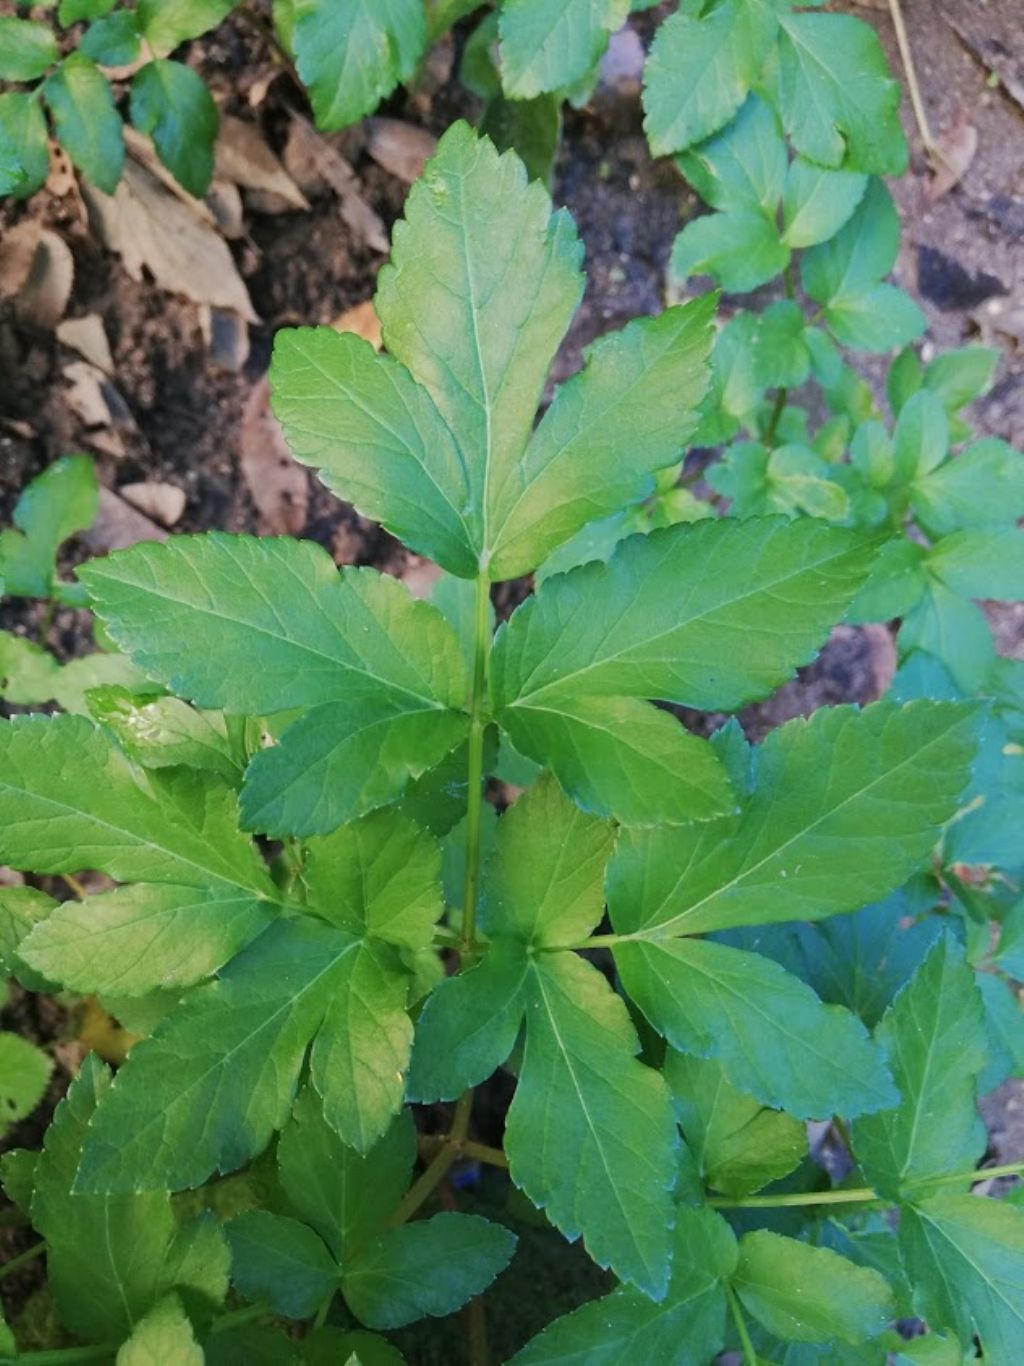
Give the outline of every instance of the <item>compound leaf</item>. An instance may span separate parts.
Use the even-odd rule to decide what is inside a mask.
[[[1024,513],[1024,457],[1003,441],[990,437],[976,442],[953,459],[945,461],[915,480],[911,490],[911,505],[917,518],[932,535],[942,536],[965,528],[1014,524]]]
[[[676,1133],[663,1077],[637,1061],[638,1041],[625,1007],[596,969],[573,954],[536,956],[525,988],[527,1036],[519,1083],[508,1115],[505,1140],[512,1179],[570,1240],[582,1234],[590,1257],[649,1294],[663,1298],[669,1282]]]
[[[339,1279],[338,1267],[322,1241],[307,1225],[289,1217],[254,1208],[227,1223],[226,1231],[231,1250],[233,1281],[244,1296],[252,1301],[268,1303],[277,1313],[296,1319],[312,1317],[326,1297],[337,1287]]]

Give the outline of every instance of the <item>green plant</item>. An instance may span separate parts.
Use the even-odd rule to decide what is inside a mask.
[[[976,1336],[992,1363],[1011,1359],[1024,1317],[1024,1214],[1010,1202],[968,1198],[985,1145],[974,1094],[1014,1062],[994,1037],[987,980],[1017,1009],[1004,975],[1019,968],[1020,915],[1003,884],[949,859],[987,712],[974,701],[925,699],[823,710],[750,746],[734,721],[701,740],[649,699],[721,712],[768,694],[813,654],[873,578],[893,530],[838,527],[810,517],[703,518],[627,538],[607,557],[552,575],[493,635],[490,586],[541,566],[598,517],[670,495],[658,472],[676,468],[708,385],[714,299],[699,299],[600,340],[533,428],[547,369],[582,294],[576,229],[516,159],[456,124],[412,191],[376,296],[387,353],[326,328],[281,333],[271,368],[275,407],[294,451],[326,484],[447,571],[430,603],[368,568],[341,571],[312,543],[213,534],[133,547],[78,571],[105,631],[150,683],[86,693],[92,716],[27,716],[0,723],[0,859],[35,873],[105,872],[118,887],[60,903],[33,889],[0,889],[8,969],[98,998],[141,1039],[114,1078],[91,1060],[57,1113],[41,1152],[4,1158],[4,1187],[44,1239],[60,1323],[84,1345],[59,1359],[401,1360],[381,1333],[459,1308],[504,1270],[516,1240],[503,1224],[436,1202],[443,1180],[461,1158],[502,1168],[556,1229],[617,1276],[620,1288],[550,1325],[516,1361],[709,1361],[729,1345],[747,1359],[880,1361],[905,1346],[889,1324],[916,1311],[928,1320],[936,1353],[967,1351]],[[474,1136],[473,1090],[504,1066],[517,1076],[501,1149]],[[858,1169],[835,1186],[809,1157],[804,1119],[835,1117]],[[447,1134],[422,1138],[419,1176],[410,1104],[454,1102]],[[484,786],[498,771],[530,786],[500,817]],[[300,1343],[271,1327],[273,1316],[311,1321]],[[978,928],[1004,920],[997,947]],[[876,1212],[900,1209],[899,1235]]]

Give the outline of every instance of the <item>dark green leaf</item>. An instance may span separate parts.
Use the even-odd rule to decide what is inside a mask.
[[[71,536],[91,525],[97,510],[98,488],[92,460],[86,456],[71,456],[56,461],[26,487],[15,506],[13,518],[16,530],[0,531],[0,569],[7,594],[48,597],[55,572],[55,557],[59,546]]]
[[[101,66],[116,67],[130,65],[136,58],[140,49],[139,21],[137,12],[132,10],[119,10],[90,25],[80,41],[79,49]]]
[[[321,1239],[306,1225],[288,1217],[261,1210],[249,1210],[231,1221],[226,1228],[232,1256],[232,1281],[247,1299],[268,1304],[278,1313],[290,1318],[303,1319],[314,1315],[321,1303],[338,1285],[340,1271]]]
[[[703,216],[689,223],[677,237],[672,249],[671,270],[677,280],[683,281],[692,275],[709,274],[725,289],[733,293],[749,292],[782,272],[789,262],[789,248],[781,241],[775,223],[759,209],[737,209]]]
[[[185,41],[199,36],[218,25],[235,6],[236,0],[138,0],[138,15],[142,33],[149,45],[158,57],[163,57]]]
[[[44,184],[49,170],[49,154],[46,122],[38,101],[26,92],[9,91],[0,93],[0,131],[7,140],[0,161],[6,174],[14,180],[11,191],[15,198],[25,198]],[[6,591],[12,591],[9,583]]]
[[[502,81],[506,93],[515,100],[529,99],[542,93],[563,90],[585,79],[596,65],[605,49],[609,34],[624,23],[628,13],[628,0],[565,0],[554,8],[544,0],[506,0],[500,9],[499,26]]]
[[[81,172],[103,192],[113,194],[121,175],[125,156],[122,119],[116,108],[112,90],[106,78],[92,60],[81,52],[74,52],[64,58],[61,64],[47,79],[43,88],[44,99],[53,117],[59,140]]]
[[[181,185],[193,195],[200,197],[206,192],[213,172],[214,148],[219,122],[217,108],[201,76],[183,63],[159,59],[144,65],[132,81],[130,107],[132,123],[142,132],[151,136],[161,160]]]

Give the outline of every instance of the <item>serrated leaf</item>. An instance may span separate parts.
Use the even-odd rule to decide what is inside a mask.
[[[44,23],[16,17],[2,17],[0,21],[0,77],[6,80],[22,82],[31,81],[41,76],[58,57],[56,38],[52,28]]]
[[[692,275],[709,274],[726,290],[732,293],[749,292],[781,273],[789,263],[790,250],[780,239],[778,231],[772,219],[758,209],[742,208],[703,216],[688,223],[674,241],[671,259],[671,272],[680,282]]]
[[[218,25],[234,6],[236,0],[139,0],[138,11],[140,25],[144,36],[152,49],[158,56],[164,56],[185,41],[199,36]]]
[[[118,1350],[114,1366],[161,1366],[172,1361],[175,1366],[203,1366],[205,1359],[204,1353],[194,1337],[192,1326],[178,1297],[171,1295],[158,1302],[147,1314],[134,1325],[130,1336]]]
[[[83,1143],[98,1106],[111,1095],[109,1071],[91,1054],[56,1112],[36,1166],[31,1210],[33,1226],[47,1241],[48,1274],[63,1324],[79,1337],[96,1342],[120,1341],[171,1286],[164,1281],[163,1264],[176,1232],[169,1196],[160,1189],[146,1194],[82,1195],[72,1190]]]
[[[102,191],[112,196],[120,178],[125,156],[122,119],[117,110],[111,88],[106,78],[92,60],[81,52],[71,52],[47,79],[43,87],[43,97],[52,116],[60,142],[77,168]]]
[[[518,1086],[506,1121],[505,1142],[512,1179],[570,1240],[582,1234],[591,1258],[649,1294],[662,1298],[669,1282],[676,1133],[664,1080],[637,1060],[638,1040],[623,1003],[593,967],[573,955],[542,955],[534,958],[526,990],[527,1038]]]
[[[976,442],[953,459],[945,461],[916,480],[911,490],[911,505],[918,520],[933,536],[942,536],[963,528],[1013,524],[1024,514],[1024,457],[1000,440],[990,437]]]
[[[20,945],[37,923],[45,919],[59,903],[39,890],[26,886],[1,886],[0,891],[0,974],[14,977],[28,990],[42,992],[56,990],[57,986],[33,971],[20,956]]]
[[[976,1079],[985,1061],[987,1045],[983,1009],[971,969],[960,946],[947,934],[935,944],[909,983],[899,992],[875,1033],[886,1054],[902,1098],[898,1109],[857,1120],[853,1146],[868,1182],[893,1199],[918,1182],[972,1168],[984,1152],[987,1138],[975,1103]]]
[[[114,733],[123,750],[145,767],[159,768],[184,766],[214,773],[236,787],[241,780],[242,762],[223,716],[215,712],[202,712],[173,697],[134,692],[131,687],[110,681],[88,688],[87,707],[93,719]],[[135,669],[123,656],[98,656],[98,664],[109,659]]]
[[[897,647],[900,658],[905,658],[915,651],[934,656],[941,661],[960,688],[968,695],[983,692],[996,661],[996,653],[986,617],[977,605],[949,589],[938,579],[930,578],[925,580],[925,591],[904,617],[897,636]]]
[[[806,248],[828,240],[848,221],[863,197],[868,183],[866,176],[853,172],[829,170],[798,156],[790,165],[786,177],[783,201],[783,239],[790,248]]]
[[[974,751],[972,707],[919,701],[903,707],[883,702],[860,711],[845,707],[820,710],[810,718],[793,720],[774,732],[753,753],[753,792],[737,818],[671,831],[629,831],[622,836],[609,870],[609,899],[617,931],[648,940],[795,918],[817,919],[861,906],[901,886],[926,858],[943,823],[955,812]]]
[[[687,1143],[708,1186],[734,1198],[747,1195],[791,1173],[807,1155],[806,1127],[790,1115],[762,1107],[757,1100],[731,1085],[720,1062],[692,1057],[670,1050],[664,1069],[676,1112]]]
[[[278,1141],[277,1162],[281,1184],[295,1212],[322,1236],[337,1262],[344,1261],[348,1253],[361,1247],[384,1223],[406,1189],[416,1156],[415,1131],[410,1110],[401,1111],[382,1138],[364,1155],[345,1145],[325,1119],[322,1102],[310,1085],[302,1088]]]
[[[808,986],[770,960],[718,943],[684,939],[615,944],[615,957],[626,991],[655,1027],[678,1050],[719,1060],[730,1082],[765,1105],[784,1109],[802,1118],[871,1112],[893,1104],[897,1097],[880,1053],[871,1044],[862,1024],[839,1007],[824,1006]]]
[[[796,13],[781,13],[778,64],[772,83],[772,92],[784,125],[797,151],[822,166],[876,174],[900,174],[905,169],[908,152],[898,115],[900,85],[891,77],[883,49],[872,27],[848,15]]]
[[[623,1287],[553,1322],[514,1357],[509,1366],[619,1366],[626,1362],[657,1362],[661,1366],[706,1366],[722,1348],[725,1336],[726,1301],[722,1283],[735,1267],[737,1252],[735,1238],[721,1216],[709,1209],[681,1207],[677,1212],[672,1277],[664,1301],[656,1302],[632,1287]]]
[[[3,165],[6,172],[14,176],[16,183],[12,188],[13,198],[22,199],[33,193],[45,182],[49,169],[48,135],[45,118],[38,102],[27,92],[7,91],[0,93],[0,129],[10,145],[10,152],[5,149]]]
[[[144,65],[132,79],[130,105],[131,120],[134,126],[151,137],[162,162],[190,194],[200,197],[206,192],[213,173],[214,148],[219,122],[217,107],[202,77],[183,63],[158,58]]]
[[[0,1132],[29,1115],[43,1097],[53,1068],[52,1059],[34,1044],[14,1033],[2,1031],[0,1035]]]
[[[702,19],[684,12],[669,17],[659,28],[647,60],[644,77],[645,130],[654,155],[663,155],[683,150],[719,131],[741,106],[760,69],[776,33],[777,22],[773,7],[762,0],[726,0]]]
[[[387,1230],[363,1250],[343,1275],[342,1288],[347,1304],[359,1320],[374,1329],[393,1329],[428,1315],[443,1318],[483,1291],[506,1267],[516,1246],[515,1236],[505,1228],[475,1215],[441,1213],[430,1219]]]
[[[925,315],[909,295],[889,284],[881,283],[855,296],[836,300],[825,309],[824,316],[830,330],[840,344],[853,349],[877,353],[886,352],[906,344],[922,334],[928,325]]]
[[[294,0],[293,44],[299,76],[309,91],[318,127],[328,131],[338,130],[370,113],[401,82],[411,78],[426,46],[427,32],[422,0],[378,0],[371,8],[357,0]]]
[[[1024,534],[1013,525],[975,530],[964,530],[942,538],[927,551],[925,558],[926,569],[952,591],[967,597],[1015,601],[1024,597]]]
[[[779,300],[765,308],[759,319],[755,343],[755,361],[758,380],[763,387],[797,387],[807,380],[810,369],[810,357],[805,341],[806,321],[802,309],[793,300]]]
[[[15,506],[13,517],[15,529],[0,532],[0,558],[5,593],[41,597],[49,595],[55,571],[56,552],[61,543],[77,532],[89,528],[96,513],[98,488],[92,460],[85,456],[71,456],[56,461],[26,487]]]
[[[989,390],[1002,358],[999,348],[972,345],[946,350],[932,359],[923,372],[922,381],[925,387],[939,398],[949,413],[954,413]]]
[[[284,1215],[254,1208],[227,1223],[226,1231],[232,1254],[232,1280],[243,1295],[251,1301],[267,1303],[278,1313],[293,1319],[312,1317],[326,1297],[339,1285],[339,1269],[321,1239],[305,1224]]]
[[[585,814],[566,798],[550,778],[544,778],[518,800],[498,823],[496,848],[484,875],[484,895],[480,909],[480,926],[491,936],[515,936],[535,945],[566,944],[585,937],[601,919],[604,911],[604,870],[615,841],[611,824]]]
[[[515,1044],[525,1008],[525,987],[530,966],[524,946],[514,940],[499,939],[490,945],[482,961],[465,972],[442,981],[429,996],[418,1019],[407,1090],[409,1100],[424,1102],[457,1098],[469,1087],[483,1083],[509,1057]]]
[[[994,1362],[1014,1360],[1024,1329],[1024,1211],[1001,1201],[960,1194],[942,1194],[902,1209],[899,1233],[900,1252],[915,1287],[915,1305],[936,1331],[951,1329],[966,1343],[978,1333],[986,1357]]]
[[[746,1235],[739,1243],[739,1262],[732,1282],[742,1303],[771,1333],[785,1341],[832,1343],[837,1341],[855,1344],[882,1334],[894,1311],[891,1292],[885,1280],[874,1270],[856,1265],[827,1248],[817,1247],[763,1229]]]
[[[607,44],[608,36],[625,22],[629,9],[628,0],[567,0],[553,9],[545,0],[505,0],[499,15],[500,54],[502,81],[506,94],[516,100],[529,99],[542,93],[563,90],[584,79],[597,64]]]
[[[232,1171],[262,1150],[289,1113],[308,1045],[320,1026],[359,941],[332,926],[301,919],[278,921],[223,971],[220,980],[197,990],[185,1005],[162,1022],[150,1037],[137,1044],[92,1123],[78,1177],[78,1190],[132,1191],[159,1188],[182,1189],[200,1184],[216,1171]]]
[[[713,136],[679,157],[679,165],[685,176],[709,205],[718,210],[754,209],[773,217],[783,194],[787,170],[786,146],[774,111],[756,95],[751,94],[735,118]]]

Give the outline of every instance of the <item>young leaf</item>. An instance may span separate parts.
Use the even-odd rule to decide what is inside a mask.
[[[267,1303],[278,1313],[290,1318],[301,1319],[313,1316],[325,1298],[337,1288],[339,1280],[338,1267],[322,1241],[307,1225],[283,1215],[253,1208],[227,1223],[226,1230],[232,1257],[232,1280],[243,1295],[251,1301]]]
[[[52,28],[47,24],[26,19],[4,16],[0,21],[0,79],[21,82],[32,81],[42,75],[58,58],[56,38]]]
[[[1024,1329],[1024,1211],[998,1200],[982,1199],[966,1194],[939,1194],[901,1210],[899,1234],[900,1252],[915,1289],[915,1305],[935,1331],[952,1330],[966,1343],[978,1334],[986,1357],[994,1362],[1014,1360]]]
[[[691,939],[616,944],[615,957],[627,993],[658,1031],[678,1050],[719,1060],[729,1082],[767,1106],[784,1109],[802,1118],[871,1112],[894,1104],[897,1096],[879,1051],[872,1046],[861,1023],[841,1008],[823,1005],[808,985],[767,959],[721,944]]]
[[[49,170],[48,135],[45,118],[38,102],[27,92],[8,91],[0,93],[0,129],[10,145],[3,153],[4,170],[16,180],[11,190],[15,199],[27,198],[44,184]]]
[[[129,1338],[117,1351],[116,1366],[150,1366],[156,1362],[174,1362],[176,1366],[202,1366],[206,1358],[194,1336],[192,1326],[177,1295],[170,1295],[161,1300],[142,1318],[136,1323]]]
[[[774,111],[756,95],[751,94],[736,117],[719,132],[678,158],[681,170],[707,204],[718,210],[756,210],[773,219],[783,194],[787,173],[786,145]]]
[[[805,248],[825,242],[836,234],[850,218],[862,199],[868,184],[867,176],[853,172],[829,170],[798,156],[790,165],[786,177],[783,199],[783,239],[790,248]]]
[[[52,1060],[30,1041],[14,1033],[0,1030],[0,1133],[30,1114],[43,1097],[53,1068]]]
[[[1015,601],[1024,597],[1024,534],[1013,525],[981,530],[964,530],[943,538],[928,551],[925,558],[926,568],[954,592],[966,597],[987,598]]]
[[[553,9],[545,0],[505,0],[499,15],[502,84],[507,95],[518,102],[546,92],[563,90],[586,78],[598,62],[607,44],[608,36],[625,22],[629,8],[628,0],[569,0]]]
[[[625,1007],[596,970],[574,955],[543,954],[534,958],[526,989],[527,1038],[518,1087],[507,1119],[505,1142],[512,1179],[570,1240],[582,1234],[591,1258],[652,1296],[662,1299],[668,1286],[673,1214],[670,1194],[675,1178],[676,1133],[664,1079],[635,1059],[640,1046]]]
[[[645,130],[653,153],[660,156],[683,150],[719,131],[741,106],[762,65],[774,39],[778,23],[772,6],[762,0],[726,0],[702,18],[683,12],[669,17],[659,28],[647,60],[644,79]]]
[[[886,1196],[898,1199],[905,1186],[972,1168],[985,1150],[986,1134],[975,1104],[976,1078],[985,1061],[987,1043],[982,1002],[975,986],[974,974],[958,944],[947,934],[936,943],[909,983],[900,991],[875,1033],[885,1052],[902,1098],[898,1109],[857,1120],[854,1133],[854,1148],[867,1180]]]
[[[1005,443],[995,438],[985,438],[970,446],[954,459],[945,461],[914,481],[911,491],[911,505],[917,518],[930,534],[940,537],[965,528],[1014,524],[1024,515],[1024,458]]]
[[[365,1244],[384,1223],[406,1189],[415,1158],[415,1130],[409,1109],[402,1110],[382,1138],[364,1155],[343,1144],[324,1116],[322,1103],[313,1088],[307,1085],[300,1091],[291,1115],[280,1135],[276,1154],[281,1185],[296,1214],[322,1236],[337,1263],[345,1260],[347,1254]]]
[[[55,991],[57,986],[32,970],[20,956],[20,945],[37,923],[45,919],[59,903],[35,888],[23,886],[5,886],[0,889],[0,974],[16,978],[27,990],[40,992]]]
[[[83,35],[78,48],[100,66],[130,66],[138,56],[141,47],[138,14],[135,10],[119,10],[92,23]]]
[[[677,1212],[672,1271],[668,1292],[660,1304],[628,1285],[553,1322],[514,1357],[509,1366],[619,1366],[626,1362],[656,1362],[661,1366],[705,1366],[724,1346],[726,1305],[723,1283],[734,1271],[738,1254],[735,1238],[725,1221],[709,1208],[680,1208]]]
[[[218,25],[234,7],[236,0],[139,0],[138,12],[141,29],[149,45],[158,56],[164,56],[185,41],[199,36]]]
[[[943,461],[948,453],[950,436],[948,416],[935,396],[926,390],[921,390],[910,398],[901,409],[894,433],[893,446],[894,473],[901,481],[912,482],[920,476],[925,476]]]
[[[894,1312],[891,1289],[878,1271],[856,1265],[827,1248],[817,1247],[763,1229],[746,1235],[739,1243],[739,1260],[733,1282],[741,1302],[771,1333],[787,1342],[858,1343],[882,1334]]]
[[[772,93],[785,128],[798,152],[822,166],[883,175],[901,173],[906,167],[908,152],[898,115],[900,87],[890,74],[882,47],[872,27],[850,16],[833,14],[783,13],[779,15],[779,55]]]
[[[675,1111],[701,1174],[710,1188],[735,1197],[745,1196],[791,1173],[807,1155],[806,1127],[790,1115],[765,1108],[730,1083],[722,1065],[717,1061],[689,1057],[672,1050],[665,1061],[665,1076],[672,1093]]]
[[[952,591],[936,578],[927,578],[925,582],[925,591],[906,614],[897,636],[897,647],[900,658],[906,658],[915,651],[938,658],[962,691],[967,695],[983,693],[996,661],[996,653],[986,617],[977,605]]]
[[[198,711],[176,698],[133,692],[131,687],[111,682],[89,687],[87,707],[94,720],[112,732],[125,753],[145,767],[160,768],[183,766],[213,773],[237,788],[242,776],[241,755],[224,717],[220,713]],[[133,668],[123,656],[98,656],[97,663],[107,660]]]
[[[261,1151],[289,1114],[306,1051],[344,979],[347,957],[357,950],[359,941],[337,929],[309,919],[280,920],[223,971],[220,980],[201,988],[135,1048],[91,1125],[78,1176],[78,1190],[132,1191],[159,1188],[182,1189],[202,1184],[213,1172],[233,1170]]]
[[[702,216],[687,224],[674,241],[671,262],[672,275],[681,282],[692,275],[709,274],[725,289],[733,293],[747,292],[757,288],[783,271],[788,264],[790,256],[789,248],[780,240],[778,231],[771,219],[757,209],[738,209]]]
[[[754,752],[754,790],[738,818],[674,831],[630,831],[623,834],[609,870],[609,899],[617,931],[648,940],[802,917],[811,921],[856,908],[901,886],[927,856],[943,823],[955,812],[974,751],[974,709],[956,704],[917,702],[904,707],[882,702],[861,711],[844,707],[820,710],[808,719],[797,719],[776,730]]]
[[[71,52],[47,79],[43,87],[43,96],[52,116],[60,142],[80,171],[103,192],[113,195],[120,178],[125,156],[122,119],[117,110],[110,84],[94,62],[81,52]]]
[[[55,556],[60,544],[74,534],[89,527],[97,513],[98,487],[92,461],[86,456],[71,456],[55,461],[23,491],[15,507],[13,518],[15,529],[0,532],[0,570],[6,594],[43,597],[49,595],[55,572]]]
[[[203,78],[191,68],[179,62],[159,59],[143,65],[132,81],[130,104],[131,120],[135,127],[152,138],[162,162],[188,192],[200,198],[206,192],[213,172],[214,148],[219,122],[217,108]]]
[[[430,1219],[387,1230],[361,1252],[343,1274],[342,1287],[347,1304],[358,1319],[372,1329],[395,1329],[426,1315],[443,1317],[456,1311],[472,1297],[483,1292],[509,1263],[517,1240],[508,1229],[477,1216],[442,1212]]]
[[[332,0],[294,0],[294,23],[293,42],[299,76],[308,89],[318,127],[328,131],[338,130],[370,113],[401,82],[410,79],[425,49],[427,34],[422,0],[378,0],[372,7],[349,3],[339,4]]]

